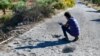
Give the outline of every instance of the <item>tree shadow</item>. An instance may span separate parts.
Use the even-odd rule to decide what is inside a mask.
[[[72,41],[68,41],[64,38],[62,39],[57,40],[59,41],[43,41],[43,42],[36,45],[37,46],[30,45],[32,46],[28,45],[30,46],[18,47],[14,49],[24,49],[29,48],[27,49],[39,48],[43,48],[53,46],[66,44],[70,43]]]
[[[100,22],[100,19],[93,19],[95,20],[91,20],[91,21]]]
[[[98,11],[86,11],[89,12],[100,13],[100,10],[96,10]]]

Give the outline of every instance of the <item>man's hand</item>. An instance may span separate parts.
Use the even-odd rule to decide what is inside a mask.
[[[57,23],[62,26],[68,27],[68,24],[62,24],[61,22]]]
[[[60,22],[57,23],[62,26],[63,24]]]

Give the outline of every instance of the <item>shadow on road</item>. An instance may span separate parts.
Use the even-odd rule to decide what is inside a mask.
[[[100,19],[93,19],[95,20],[91,20],[91,21],[100,22]]]
[[[100,10],[96,10],[98,11],[86,11],[89,12],[100,13]]]
[[[84,4],[86,3],[80,2],[77,3],[80,4]]]
[[[62,39],[57,40],[59,41],[45,41],[36,45],[37,46],[32,46],[28,45],[30,46],[18,47],[14,49],[23,49],[30,48],[28,49],[39,48],[43,48],[51,46],[61,45],[70,43],[70,41],[66,41],[66,39],[64,38]]]

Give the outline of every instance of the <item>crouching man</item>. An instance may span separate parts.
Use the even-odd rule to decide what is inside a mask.
[[[64,16],[65,16],[67,20],[66,24],[59,23],[61,26],[62,24],[62,30],[65,37],[68,42],[69,40],[67,34],[68,32],[71,36],[75,37],[75,39],[71,41],[73,42],[77,41],[79,38],[78,39],[79,35],[79,26],[77,21],[74,17],[73,18],[69,12],[65,12]]]

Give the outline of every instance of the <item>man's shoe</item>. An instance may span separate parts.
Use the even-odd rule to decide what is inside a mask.
[[[74,40],[72,40],[72,42],[76,42],[79,38],[77,37],[76,36]]]

